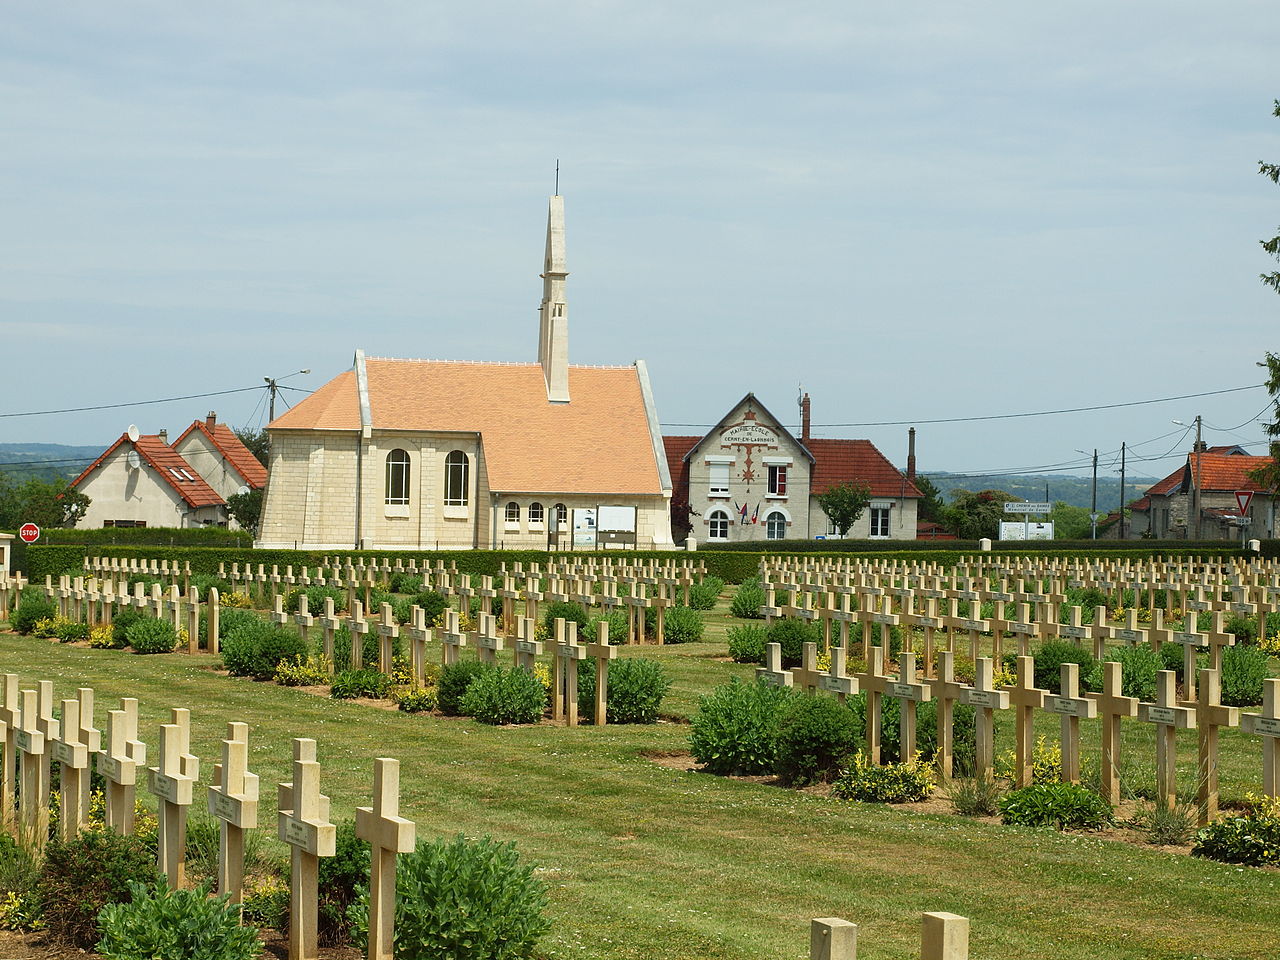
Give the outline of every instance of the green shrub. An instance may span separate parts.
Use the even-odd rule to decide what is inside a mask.
[[[831,697],[805,694],[792,698],[780,714],[777,742],[776,772],[783,783],[802,785],[831,780],[856,750],[853,715],[850,710]]]
[[[346,668],[350,666],[351,646],[351,635],[348,625],[345,623],[334,632],[334,661],[336,666]],[[361,654],[361,665],[378,666],[380,659],[380,636],[371,629],[362,635]],[[400,656],[402,640],[396,637],[393,641],[393,656]],[[323,641],[319,639],[317,643],[317,651]]]
[[[177,644],[177,636],[171,621],[152,617],[146,617],[131,624],[127,631],[128,644],[139,654],[171,653]]]
[[[1034,653],[1034,681],[1036,686],[1057,694],[1061,687],[1061,674],[1060,667],[1062,663],[1075,663],[1079,665],[1078,674],[1082,682],[1088,678],[1094,667],[1095,659],[1092,653],[1084,647],[1066,640],[1048,640]]]
[[[220,643],[224,643],[229,639],[234,639],[243,630],[257,630],[265,621],[252,610],[232,607],[221,607],[219,617],[219,633]]]
[[[36,853],[18,844],[12,837],[0,833],[0,929],[15,930],[31,930],[40,924],[40,914],[39,865]]]
[[[1160,648],[1159,652],[1162,664],[1161,669],[1174,671],[1179,682],[1185,682],[1185,649],[1182,644],[1174,643],[1163,643]],[[1209,663],[1207,653],[1198,653],[1195,659],[1196,670],[1207,668]],[[1202,646],[1197,650],[1205,650]]]
[[[45,597],[24,593],[16,609],[10,618],[10,628],[20,634],[30,634],[38,622],[55,617],[57,613],[56,606]]]
[[[704,625],[701,615],[695,610],[688,607],[676,606],[666,610],[664,618],[664,643],[669,644],[681,644],[701,641],[704,631]]]
[[[1247,619],[1235,613],[1226,616],[1224,627],[1225,632],[1235,635],[1238,643],[1254,643],[1257,639],[1257,618],[1251,618]]]
[[[1024,826],[1053,826],[1060,830],[1069,829],[1100,829],[1114,823],[1112,807],[1104,798],[1086,787],[1071,783],[1044,783],[1009,792],[998,802],[1003,823]]]
[[[252,624],[247,622],[236,630],[222,645],[222,656],[224,665],[232,676],[245,676],[261,680],[273,679],[279,664],[283,661],[306,656],[308,652],[300,636],[282,627],[258,620]]]
[[[469,686],[477,677],[493,669],[493,665],[477,660],[461,660],[442,668],[438,686],[438,704],[441,712],[447,715],[463,715],[462,702]]]
[[[1004,794],[1004,788],[999,780],[993,777],[980,776],[972,778],[959,778],[951,780],[947,785],[947,795],[957,813],[963,816],[995,816],[999,811],[999,801]]]
[[[334,945],[348,942],[350,930],[349,910],[360,899],[361,889],[367,886],[371,855],[370,844],[357,836],[354,820],[343,820],[336,823],[335,856],[319,859],[318,884],[320,894],[318,924],[318,936],[321,944]]]
[[[1220,819],[1195,832],[1192,851],[1193,855],[1222,862],[1258,866],[1280,866],[1280,817],[1257,812],[1250,815]]]
[[[259,956],[262,946],[254,927],[241,927],[239,906],[229,903],[227,894],[210,900],[208,887],[170,891],[163,886],[151,891],[144,884],[134,883],[130,887],[131,902],[107,905],[99,914],[99,924],[102,934],[96,950],[107,960],[249,960]]]
[[[579,604],[570,602],[556,601],[547,606],[543,615],[542,621],[548,631],[548,636],[554,636],[554,624],[556,619],[562,619],[578,623],[579,637],[584,636],[590,621],[586,610]]]
[[[273,678],[277,684],[290,687],[323,685],[329,683],[333,670],[332,665],[322,656],[307,656],[297,655],[291,658],[280,661],[277,665]]]
[[[345,670],[334,675],[330,687],[330,697],[334,699],[353,699],[358,698],[385,699],[388,695],[390,684],[389,678],[375,669],[363,668],[358,670]]]
[[[418,841],[415,851],[400,857],[396,877],[396,960],[514,960],[531,957],[538,940],[551,928],[544,914],[548,902],[545,884],[534,876],[532,866],[521,866],[514,843],[502,844],[489,838],[468,839],[460,835],[453,840]],[[363,889],[352,911],[354,939],[362,941],[367,937],[367,889]]]
[[[202,601],[207,599],[209,589],[218,589],[220,596],[232,591],[232,586],[229,581],[221,578],[214,574],[193,574],[190,581],[190,585],[197,590]]]
[[[1105,661],[1095,662],[1090,671],[1085,685],[1091,690],[1101,690],[1103,685],[1103,662],[1113,661],[1121,663],[1122,691],[1124,696],[1136,697],[1144,701],[1155,701],[1157,674],[1164,667],[1163,658],[1149,647],[1144,645],[1113,649],[1107,653]]]
[[[690,599],[689,606],[695,610],[710,610],[714,608],[721,592],[724,588],[724,581],[717,577],[708,575],[690,588]]]
[[[311,615],[321,615],[324,610],[324,602],[326,598],[332,598],[335,613],[345,612],[347,608],[347,592],[340,588],[332,586],[315,586],[292,590],[286,595],[285,607],[288,612],[295,613],[300,609],[299,597],[305,594],[308,602],[308,610]]]
[[[659,661],[645,658],[629,658],[613,661],[609,666],[606,712],[606,722],[615,724],[634,723],[651,724],[657,722],[659,707],[672,682]],[[578,661],[578,700],[580,717],[590,721],[595,719],[596,672],[594,660]]]
[[[90,636],[90,626],[86,623],[73,620],[62,620],[57,624],[56,635],[60,642],[66,643],[75,641],[88,640]]]
[[[494,725],[534,723],[541,720],[546,708],[546,691],[541,682],[529,672],[519,667],[504,668],[498,667],[480,674],[468,686],[462,698],[461,712],[482,722]]]
[[[409,689],[393,694],[393,699],[400,711],[412,713],[427,712],[433,711],[438,705],[437,688],[433,686],[422,687],[414,686]]]
[[[424,610],[426,622],[430,625],[448,606],[448,601],[444,596],[435,591],[421,591],[414,594],[412,598],[412,604],[420,607]]]
[[[952,745],[953,771],[958,773],[972,770],[976,751],[976,732],[974,707],[956,702],[953,706],[952,727]],[[887,763],[899,762],[904,759],[900,754],[900,719],[901,701],[883,696],[880,701],[881,715],[881,761]],[[933,761],[937,748],[937,704],[934,700],[917,704],[916,725],[916,749],[924,761]],[[854,718],[855,739],[865,743],[865,692],[847,698],[847,705]],[[998,732],[999,724],[996,720],[995,724]]]
[[[60,939],[88,949],[98,941],[97,917],[102,908],[112,903],[127,903],[132,899],[131,883],[151,884],[164,882],[156,868],[155,852],[137,837],[123,836],[107,829],[83,831],[71,841],[51,840],[45,850],[45,856],[40,872],[41,912],[51,934]]]
[[[691,721],[690,745],[692,756],[710,772],[718,774],[756,774],[773,772],[776,764],[778,727],[782,710],[793,695],[788,688],[773,686],[762,681],[744,682],[736,679],[729,684],[721,686],[701,698],[698,711]]]
[[[872,803],[902,803],[923,801],[928,798],[935,786],[933,766],[915,759],[901,763],[872,764],[860,751],[854,758],[853,764],[836,778],[832,787],[832,795],[840,799]]]
[[[735,617],[743,619],[763,619],[760,609],[766,602],[766,593],[758,579],[754,578],[743,581],[735,593],[730,605],[730,612]]]
[[[788,668],[798,666],[802,663],[803,644],[809,642],[817,643],[821,641],[821,633],[817,626],[810,622],[794,618],[780,618],[775,620],[768,626],[766,643],[779,643],[781,647],[782,665]]]
[[[737,663],[764,663],[766,632],[764,626],[757,624],[742,624],[729,627],[727,633],[729,654]]]
[[[1255,646],[1236,645],[1223,650],[1221,669],[1221,703],[1230,706],[1251,706],[1262,703],[1265,682],[1271,675],[1268,655]]]
[[[594,643],[598,622],[604,622],[608,623],[608,640],[611,645],[626,644],[629,626],[627,613],[623,610],[615,608],[604,614],[597,614],[592,619],[589,630],[589,637]]]
[[[392,593],[403,594],[416,594],[422,591],[424,585],[421,576],[408,573],[396,573],[391,576],[390,583],[390,589]]]

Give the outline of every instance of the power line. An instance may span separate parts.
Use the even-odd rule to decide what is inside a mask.
[[[54,410],[34,411],[15,413],[0,413],[0,418],[9,418],[63,414],[75,412],[83,412],[148,405],[227,395],[264,389],[258,386],[249,387],[191,395],[124,403],[106,404]]]
[[[1185,395],[1117,403],[1031,412],[979,416],[888,421],[813,424],[818,427],[868,427],[975,422],[1027,418],[1106,410],[1200,398],[1262,388],[1266,384],[1254,384],[1245,386]],[[711,427],[715,424],[681,423],[666,423],[670,427]]]

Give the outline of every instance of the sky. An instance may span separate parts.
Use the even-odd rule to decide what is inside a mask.
[[[1102,473],[1115,475],[1124,442],[1129,476],[1169,474],[1192,443],[1186,425],[1203,416],[1205,440],[1264,450],[1258,418],[1270,412],[1257,362],[1280,347],[1280,299],[1257,280],[1273,263],[1258,245],[1280,225],[1280,190],[1257,173],[1259,160],[1280,161],[1275,2],[863,3],[378,2],[10,2],[0,36],[0,359],[0,442],[110,443],[130,425],[173,434],[211,410],[236,427],[266,423],[264,376],[281,380],[277,412],[350,366],[353,354],[469,360],[534,361],[546,210],[558,160],[566,209],[571,363],[647,363],[665,433],[705,433],[748,391],[794,426],[800,390],[811,394],[815,436],[867,437],[903,466],[908,425],[917,424],[920,470],[1086,472],[1097,448]],[[1183,399],[1050,416],[973,419],[1175,398]]]

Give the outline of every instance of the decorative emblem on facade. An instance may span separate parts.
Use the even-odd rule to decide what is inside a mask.
[[[752,482],[759,479],[753,454],[759,450],[778,450],[778,436],[774,430],[758,421],[754,410],[748,407],[741,421],[730,425],[721,431],[720,440],[721,450],[736,449],[743,453],[742,469],[738,476],[745,484],[749,493]]]

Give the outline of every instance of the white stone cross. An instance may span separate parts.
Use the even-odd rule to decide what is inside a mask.
[[[432,638],[432,630],[426,626],[425,610],[419,606],[415,605],[411,607],[411,620],[407,631],[410,641],[410,658],[411,670],[416,684],[423,684],[425,680],[426,658],[426,646]]]
[[[1239,725],[1239,708],[1223,706],[1220,702],[1220,675],[1218,670],[1200,670],[1199,681],[1199,690],[1196,703],[1199,728],[1199,812],[1201,825],[1206,825],[1216,819],[1218,811],[1218,727],[1223,726],[1235,727]]]
[[[993,662],[990,658],[983,657],[976,660],[976,677],[974,686],[963,691],[961,700],[975,708],[975,777],[991,779],[993,775],[994,757],[994,710],[1007,709],[1009,705],[1009,696],[1007,692],[995,688]]]
[[[50,743],[52,760],[60,764],[60,797],[59,838],[65,841],[73,839],[88,822],[88,781],[90,777],[90,753],[87,742],[83,742],[80,715],[81,702],[77,699],[63,699],[61,703],[61,735]]]
[[[37,689],[35,725],[43,737],[43,750],[37,760],[39,783],[36,795],[40,798],[43,808],[39,814],[41,834],[39,842],[42,846],[48,833],[49,810],[47,806],[52,790],[52,743],[61,737],[61,724],[54,716],[54,700],[53,683],[49,681],[38,681]]]
[[[836,694],[838,701],[842,704],[846,702],[848,696],[856,694],[859,689],[858,679],[847,674],[846,648],[842,645],[832,646],[830,653],[831,662],[828,671],[818,677],[818,688]]]
[[[1101,793],[1113,805],[1118,804],[1120,799],[1119,770],[1121,746],[1121,718],[1137,716],[1138,698],[1122,695],[1122,668],[1120,663],[1113,661],[1105,661],[1101,664],[1104,674],[1103,692],[1085,694],[1095,702],[1102,722]]]
[[[309,632],[315,621],[315,617],[310,613],[308,595],[304,592],[298,596],[298,610],[293,619],[298,628],[299,633],[304,644],[308,650],[310,649]]]
[[[1156,763],[1157,797],[1168,809],[1173,809],[1177,798],[1176,777],[1176,729],[1192,729],[1196,727],[1196,712],[1194,708],[1178,705],[1176,698],[1176,675],[1175,671],[1161,670],[1157,676],[1157,695],[1155,704],[1139,703],[1138,720],[1157,724],[1156,745]]]
[[[1034,659],[1029,656],[1019,656],[1017,660],[1017,684],[1008,691],[1010,703],[1014,710],[1016,746],[1015,753],[1015,787],[1020,788],[1031,786],[1033,777],[1033,724],[1035,711],[1042,708],[1048,691],[1034,687]]]
[[[475,637],[478,658],[483,662],[493,664],[497,662],[497,653],[504,649],[504,640],[498,633],[496,619],[490,613],[481,612],[478,616],[478,625]]]
[[[900,678],[888,682],[886,694],[900,701],[900,739],[899,762],[908,762],[913,759],[916,749],[916,719],[918,703],[929,701],[932,696],[932,684],[927,681],[916,681],[915,653],[904,650],[899,656],[900,664]]]
[[[137,769],[146,763],[146,745],[137,739],[138,721],[138,700],[134,698],[121,698],[121,709],[108,712],[106,731],[106,748],[96,758],[97,771],[107,779],[105,791],[105,823],[121,835],[133,834]]]
[[[382,602],[380,610],[380,618],[376,628],[379,639],[379,671],[385,674],[391,674],[394,650],[394,640],[399,637],[399,626],[395,618],[392,606],[389,602]]]
[[[41,774],[47,768],[43,762],[47,747],[45,735],[40,728],[36,690],[25,689],[20,692],[20,718],[15,740],[20,756],[21,784],[19,790],[20,816],[20,840],[40,850],[48,837],[48,783]]]
[[[1280,679],[1270,678],[1264,681],[1263,703],[1261,714],[1242,714],[1242,729],[1246,732],[1263,737],[1263,794],[1273,797],[1280,797]]]
[[[777,686],[790,687],[794,681],[791,671],[783,668],[782,663],[781,645],[775,642],[766,644],[764,665],[756,669],[756,678]]]
[[[194,785],[198,777],[199,759],[190,753],[190,711],[185,708],[172,708],[171,723],[160,726],[160,757],[158,766],[149,768],[148,786],[150,791],[159,798],[158,815],[159,822],[157,859],[158,867],[165,875],[170,889],[182,889],[185,885],[185,856],[187,812],[193,801]]]
[[[586,656],[596,659],[596,685],[595,689],[594,726],[604,726],[607,721],[607,701],[609,662],[617,657],[619,651],[608,642],[608,621],[602,620],[597,622],[597,642],[586,644]]]
[[[308,738],[294,738],[293,781],[278,785],[278,834],[280,839],[291,847],[289,960],[314,960],[318,955],[318,859],[336,854],[336,826],[329,821],[329,798],[319,792],[320,769],[316,759],[316,741]]]
[[[552,719],[564,719],[568,727],[578,726],[578,700],[577,661],[586,658],[585,648],[579,644],[577,634],[578,622],[556,618],[555,623],[555,641],[552,685],[553,695]]]
[[[3,757],[0,766],[0,829],[11,836],[15,834],[17,825],[15,805],[17,777],[17,734],[21,727],[21,709],[18,674],[6,673],[2,676],[4,701],[0,708],[0,734],[3,738]]]
[[[371,864],[369,892],[367,957],[371,960],[392,960],[393,955],[396,894],[396,854],[411,852],[415,847],[416,827],[415,823],[399,816],[399,761],[391,758],[376,758],[374,769],[374,794],[372,807],[358,807],[356,813],[356,834],[371,844]]]
[[[458,661],[461,648],[466,646],[467,637],[460,627],[460,618],[458,612],[451,608],[445,608],[445,629],[442,635],[442,665],[447,666]]]
[[[217,885],[218,894],[228,894],[230,903],[241,903],[243,895],[245,832],[258,826],[259,777],[248,770],[248,724],[240,722],[229,722],[227,738],[222,741],[222,761],[214,766],[213,783],[207,791],[208,812],[220,822],[220,840]]]
[[[334,645],[336,632],[342,625],[344,619],[336,614],[334,598],[330,596],[324,596],[323,612],[318,621],[321,626],[323,654],[327,664],[326,669],[331,672],[335,669],[334,660]]]
[[[861,690],[865,695],[865,733],[868,757],[873,764],[881,764],[881,698],[886,692],[892,679],[885,674],[884,658],[885,646],[872,646],[864,672],[856,675]]]
[[[534,669],[536,657],[543,654],[543,644],[535,640],[536,630],[536,621],[530,617],[517,618],[516,626],[517,632],[517,639],[514,645],[516,666],[530,672]]]
[[[363,668],[363,657],[364,635],[370,631],[370,626],[364,615],[364,607],[362,601],[354,598],[351,602],[348,628],[351,640],[349,659],[350,669],[357,670]]]
[[[1061,772],[1060,777],[1063,782],[1078,783],[1080,776],[1080,764],[1081,760],[1079,722],[1081,718],[1090,719],[1096,717],[1097,705],[1094,700],[1079,694],[1079,665],[1072,662],[1065,662],[1060,665],[1060,695],[1049,695],[1044,698],[1044,708],[1060,717],[1061,743]]]
[[[812,692],[818,689],[819,678],[824,674],[817,668],[817,644],[813,642],[807,642],[802,645],[802,652],[801,665],[791,669],[793,687],[806,692]]]

